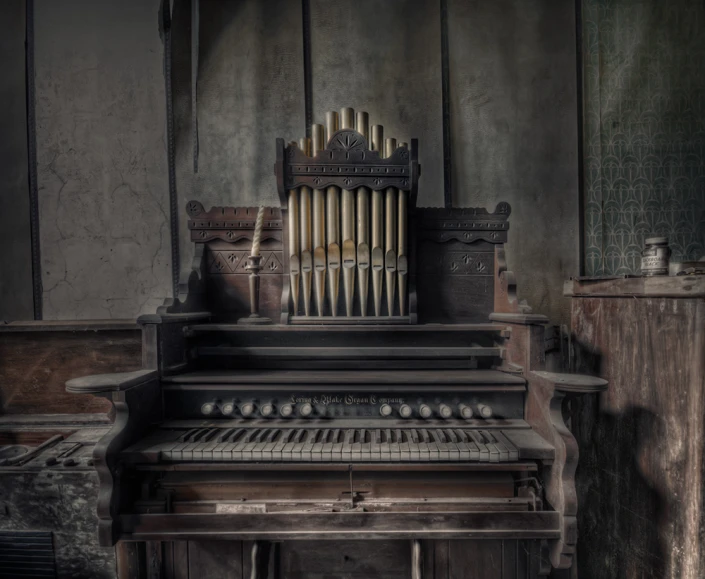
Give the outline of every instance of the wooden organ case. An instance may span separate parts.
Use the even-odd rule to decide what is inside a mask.
[[[604,390],[607,382],[594,377],[546,372],[544,327],[548,321],[517,300],[515,279],[503,260],[510,206],[501,202],[492,214],[483,209],[417,208],[418,146],[392,143],[382,155],[381,128],[351,127],[350,112],[341,130],[331,117],[325,142],[314,126],[314,148],[277,141],[276,175],[282,208],[266,208],[259,226],[259,313],[277,323],[248,325],[233,323],[250,312],[248,259],[256,226],[257,208],[216,207],[207,212],[196,200],[187,205],[196,260],[179,296],[142,318],[143,370],[79,378],[67,382],[67,390],[106,397],[115,405],[115,425],[96,447],[94,458],[100,481],[98,508],[100,543],[118,545],[123,577],[142,567],[149,577],[476,577],[481,579],[547,576],[553,568],[570,568],[577,536],[574,476],[578,458],[576,442],[563,421],[563,403],[572,396]]]

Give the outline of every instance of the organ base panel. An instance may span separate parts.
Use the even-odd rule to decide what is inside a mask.
[[[163,541],[162,560],[174,559],[179,541],[237,540],[256,577],[266,577],[264,559],[291,540],[393,541],[407,541],[410,573],[420,579],[424,557],[444,557],[437,541],[482,539],[514,561],[501,577],[534,577],[571,566],[577,537],[574,475],[578,457],[574,440],[563,421],[563,404],[568,398],[606,388],[603,379],[546,372],[546,319],[518,301],[514,277],[503,259],[511,208],[502,202],[491,212],[479,208],[437,209],[417,208],[418,143],[383,142],[380,126],[369,129],[366,113],[356,120],[346,108],[339,124],[330,114],[325,141],[322,127],[313,127],[314,146],[277,143],[276,178],[282,206],[266,209],[219,207],[206,211],[197,200],[186,205],[196,249],[193,269],[182,281],[180,294],[152,314],[141,317],[144,369],[134,372],[77,378],[66,383],[69,392],[94,394],[111,400],[116,413],[113,429],[95,446],[94,463],[101,484],[97,511],[101,544],[145,540],[149,549]],[[520,566],[520,550],[533,562]]]

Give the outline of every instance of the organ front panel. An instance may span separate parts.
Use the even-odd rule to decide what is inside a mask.
[[[501,542],[518,562],[520,542],[535,564],[514,565],[511,577],[532,577],[572,565],[576,534],[575,443],[562,420],[562,406],[569,397],[604,389],[604,380],[545,371],[544,318],[517,300],[516,283],[503,258],[511,207],[501,202],[494,210],[417,208],[418,141],[396,142],[363,112],[345,108],[311,128],[312,139],[277,143],[276,182],[282,205],[275,208],[205,208],[195,200],[186,205],[196,249],[193,271],[183,280],[182,294],[142,319],[144,369],[137,372],[79,378],[67,382],[68,391],[106,397],[115,405],[116,425],[95,448],[95,466],[102,486],[98,510],[101,542],[229,539],[251,541],[253,563],[280,540],[410,541],[408,568],[420,578],[425,554],[441,553],[435,541],[474,538]],[[258,324],[247,316],[257,305]],[[251,269],[256,248],[258,269]]]

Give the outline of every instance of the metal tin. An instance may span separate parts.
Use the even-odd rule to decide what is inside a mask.
[[[668,245],[668,237],[652,237],[645,240],[645,248],[642,252],[641,267],[641,274],[644,276],[653,276],[668,275],[669,271],[669,260],[671,255],[671,251]]]

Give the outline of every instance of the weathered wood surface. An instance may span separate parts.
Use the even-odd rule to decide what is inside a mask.
[[[0,326],[0,408],[3,414],[49,414],[106,413],[111,407],[107,401],[87,394],[77,395],[66,392],[65,383],[68,379],[91,374],[131,371],[141,368],[141,337],[139,327],[132,321],[118,321],[114,323],[103,321],[85,322],[38,322],[5,324]]]
[[[616,297],[621,296],[650,297],[705,298],[705,276],[699,275],[697,276],[665,276],[595,279],[578,279],[566,281],[564,285],[564,295],[576,297]]]
[[[705,576],[703,505],[703,424],[705,411],[703,396],[705,357],[705,301],[698,299],[680,299],[628,296],[634,280],[626,279],[616,291],[629,297],[573,298],[572,314],[577,370],[599,375],[610,382],[609,390],[601,394],[598,402],[592,397],[584,397],[573,411],[573,429],[580,444],[581,461],[578,469],[579,519],[580,536],[578,550],[580,577],[609,577],[651,579],[696,579]],[[678,287],[684,282],[674,277],[659,281]],[[664,293],[671,295],[675,291],[663,286]]]
[[[412,577],[412,542],[404,540],[352,541],[289,541],[278,543],[260,541],[255,556],[258,566],[257,579],[321,579],[334,577],[338,579],[391,579]],[[421,542],[423,578],[432,579],[524,579],[537,577],[539,565],[537,543],[512,540],[430,540]],[[120,579],[157,576],[163,579],[244,579],[252,577],[252,553],[253,541],[178,541],[171,543],[163,543],[160,552],[160,575],[150,575],[144,564],[139,564],[139,551],[146,551],[142,543],[118,543],[118,569],[122,568]]]

